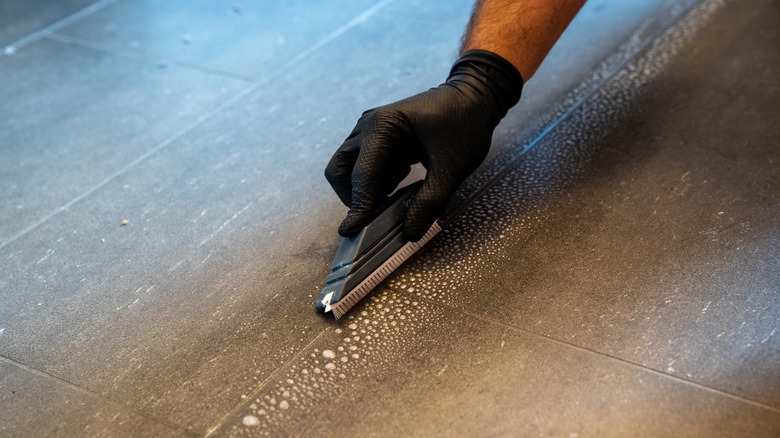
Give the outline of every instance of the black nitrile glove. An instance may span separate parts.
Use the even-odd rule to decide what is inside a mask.
[[[372,220],[375,210],[410,171],[410,165],[420,162],[427,170],[425,181],[413,198],[406,212],[404,226],[405,237],[412,241],[418,241],[440,215],[460,185],[484,160],[489,150],[493,131],[510,108],[519,101],[523,82],[522,77],[513,65],[494,53],[478,50],[471,50],[463,54],[455,63],[446,82],[440,86],[403,100],[364,112],[353,131],[332,157],[325,171],[325,176],[339,197],[351,209],[338,230],[343,237],[353,235]]]

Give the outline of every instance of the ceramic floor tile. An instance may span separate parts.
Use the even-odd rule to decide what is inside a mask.
[[[177,134],[248,86],[243,82],[204,74],[172,66],[163,68],[155,64],[46,40],[39,40],[10,57],[0,58],[0,74],[4,81],[14,86],[0,88],[0,99],[5,103],[0,110],[0,129],[3,133],[3,146],[0,152],[0,167],[3,177],[0,181],[0,245],[4,244],[66,204],[91,189],[135,160]]]
[[[281,3],[249,0],[240,2],[212,2],[208,1],[186,2],[120,1],[58,32],[65,35],[124,50],[130,50],[241,75],[264,78],[277,72],[300,53],[326,38],[330,34],[379,3],[374,0],[365,0],[346,2],[310,2],[301,0]]]
[[[778,111],[770,72],[780,61],[776,51],[768,50],[777,33],[768,17],[777,15],[774,3],[757,1],[742,10],[735,2],[718,11],[716,2],[705,2],[640,58],[636,59],[508,172],[429,248],[422,266],[403,271],[394,285],[454,306],[711,386],[776,407],[780,406],[780,388],[767,382],[780,381],[780,340],[778,336],[778,251],[780,239],[777,211],[780,157],[773,143],[779,129],[771,122]],[[718,14],[708,23],[705,18],[715,9]]]
[[[414,298],[412,294],[385,290],[357,307],[351,318],[326,332],[274,378],[252,395],[212,436],[490,436],[750,436],[773,437],[780,431],[780,413],[585,351],[566,346]]]
[[[176,428],[169,426],[97,397],[82,390],[32,372],[0,359],[0,411],[4,412],[0,425],[0,434],[6,438],[42,436],[88,436],[99,437],[122,436],[186,437],[191,436]]]

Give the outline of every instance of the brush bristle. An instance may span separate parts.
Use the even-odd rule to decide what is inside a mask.
[[[393,272],[436,235],[441,231],[441,227],[436,221],[422,238],[416,242],[408,242],[396,252],[357,286],[353,289],[341,300],[337,303],[330,306],[334,316],[338,319],[342,316]]]

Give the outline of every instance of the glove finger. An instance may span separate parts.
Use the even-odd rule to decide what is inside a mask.
[[[347,237],[356,234],[360,229],[368,224],[375,217],[376,209],[410,172],[412,168],[408,165],[403,164],[398,166],[388,166],[379,182],[380,189],[375,196],[376,201],[365,202],[365,203],[356,202],[350,210],[339,228],[339,233],[343,236]],[[373,196],[360,194],[352,199],[361,199],[361,196]]]
[[[460,181],[455,181],[450,178],[441,178],[429,173],[422,185],[412,199],[405,214],[404,225],[404,233],[406,238],[410,241],[416,242],[422,238],[428,230],[444,211],[459,185]]]
[[[348,207],[352,204],[352,172],[359,155],[359,148],[356,141],[349,137],[334,154],[327,165],[324,173],[325,177],[342,202]]]
[[[384,199],[386,194],[383,190],[386,184],[384,178],[392,162],[389,148],[380,142],[362,147],[352,173],[351,184],[352,188],[350,210],[339,228],[339,233],[343,236],[352,236],[372,220],[376,209]]]
[[[374,123],[376,109],[372,109],[364,111],[351,132],[331,158],[325,169],[325,177],[342,202],[349,208],[352,203],[352,175],[354,167],[358,159],[363,144],[369,142]]]
[[[352,177],[351,184],[352,188],[350,210],[347,216],[339,228],[339,233],[343,236],[353,235],[366,225],[374,218],[376,210],[386,199],[388,194],[410,173],[411,168],[406,157],[398,145],[403,144],[399,133],[395,130],[387,130],[375,129],[374,133],[360,149],[360,153],[352,170]],[[382,131],[383,135],[377,134]]]

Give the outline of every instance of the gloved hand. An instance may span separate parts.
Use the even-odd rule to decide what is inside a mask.
[[[484,160],[489,150],[493,131],[505,114],[520,98],[523,82],[522,77],[513,65],[494,53],[478,50],[471,50],[463,54],[453,66],[447,81],[440,86],[400,101],[364,112],[353,131],[332,157],[325,171],[325,176],[339,197],[350,209],[338,232],[343,236],[353,235],[372,220],[376,209],[409,172],[411,165],[420,162],[427,170],[425,181],[413,197],[405,215],[404,224],[405,237],[413,242],[419,240],[442,212],[460,185]]]

